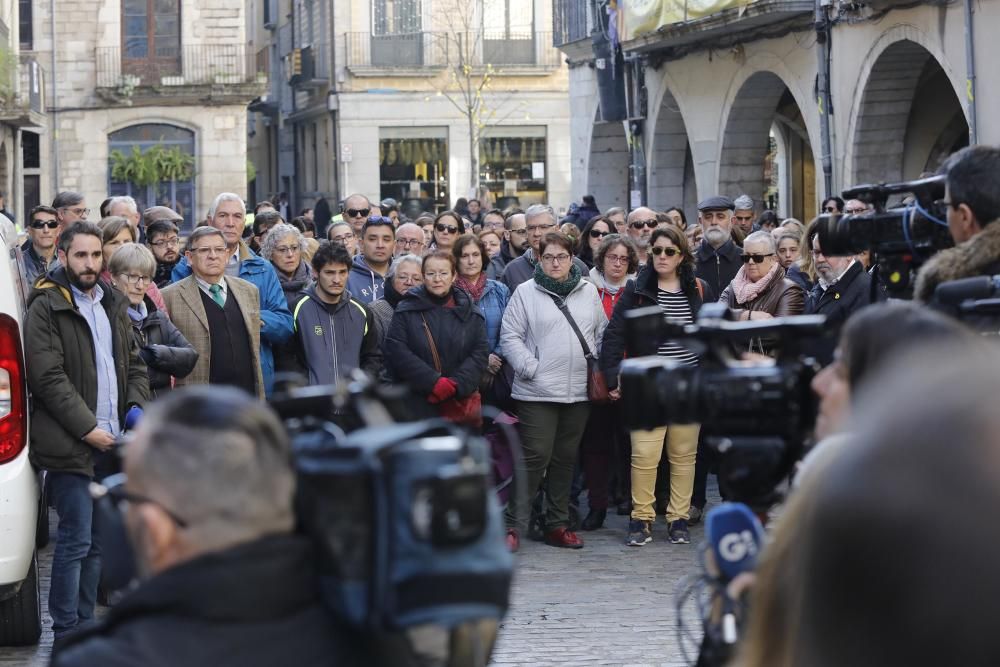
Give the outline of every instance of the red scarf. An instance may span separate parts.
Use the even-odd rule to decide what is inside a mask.
[[[485,272],[481,272],[477,280],[473,284],[464,276],[459,275],[455,280],[455,284],[470,295],[474,303],[478,304],[485,290],[487,278]]]

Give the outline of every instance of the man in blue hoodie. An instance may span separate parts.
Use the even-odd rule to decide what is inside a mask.
[[[223,233],[229,254],[226,266],[226,274],[246,280],[254,284],[259,290],[261,319],[260,342],[260,360],[266,395],[270,396],[273,387],[274,363],[272,348],[288,339],[293,333],[292,318],[274,268],[271,263],[253,253],[242,240],[246,210],[242,198],[232,193],[222,193],[216,197],[208,213],[208,223]],[[176,283],[191,274],[191,268],[185,257],[173,268],[172,281]]]
[[[352,263],[350,254],[341,244],[323,243],[316,252],[311,261],[315,279],[314,285],[306,289],[294,308],[293,316],[298,360],[308,376],[309,385],[332,384],[358,367],[376,377],[381,367],[381,356],[373,313],[370,308],[358,302],[347,288],[348,278]]]
[[[361,233],[361,252],[354,259],[347,286],[352,296],[361,303],[368,304],[383,297],[385,277],[393,257],[395,245],[395,230],[389,218],[372,216],[364,223]]]

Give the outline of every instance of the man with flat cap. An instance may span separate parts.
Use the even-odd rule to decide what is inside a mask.
[[[732,200],[724,196],[714,196],[701,201],[698,205],[700,223],[703,229],[703,241],[695,254],[697,276],[706,282],[709,289],[704,298],[705,302],[715,302],[736,275],[742,263],[741,251],[731,239],[732,217],[735,206]]]

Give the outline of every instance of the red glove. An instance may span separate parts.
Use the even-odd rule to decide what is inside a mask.
[[[442,376],[436,383],[432,391],[427,398],[428,402],[432,404],[437,404],[447,400],[455,395],[457,391],[457,385],[452,379]]]

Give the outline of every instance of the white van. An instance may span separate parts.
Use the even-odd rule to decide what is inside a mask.
[[[23,284],[17,234],[13,225],[6,217],[0,215],[0,307],[0,646],[37,644],[41,633],[41,616],[36,545],[48,542],[47,510],[42,498],[40,477],[28,460],[29,403],[23,350],[27,287]]]

